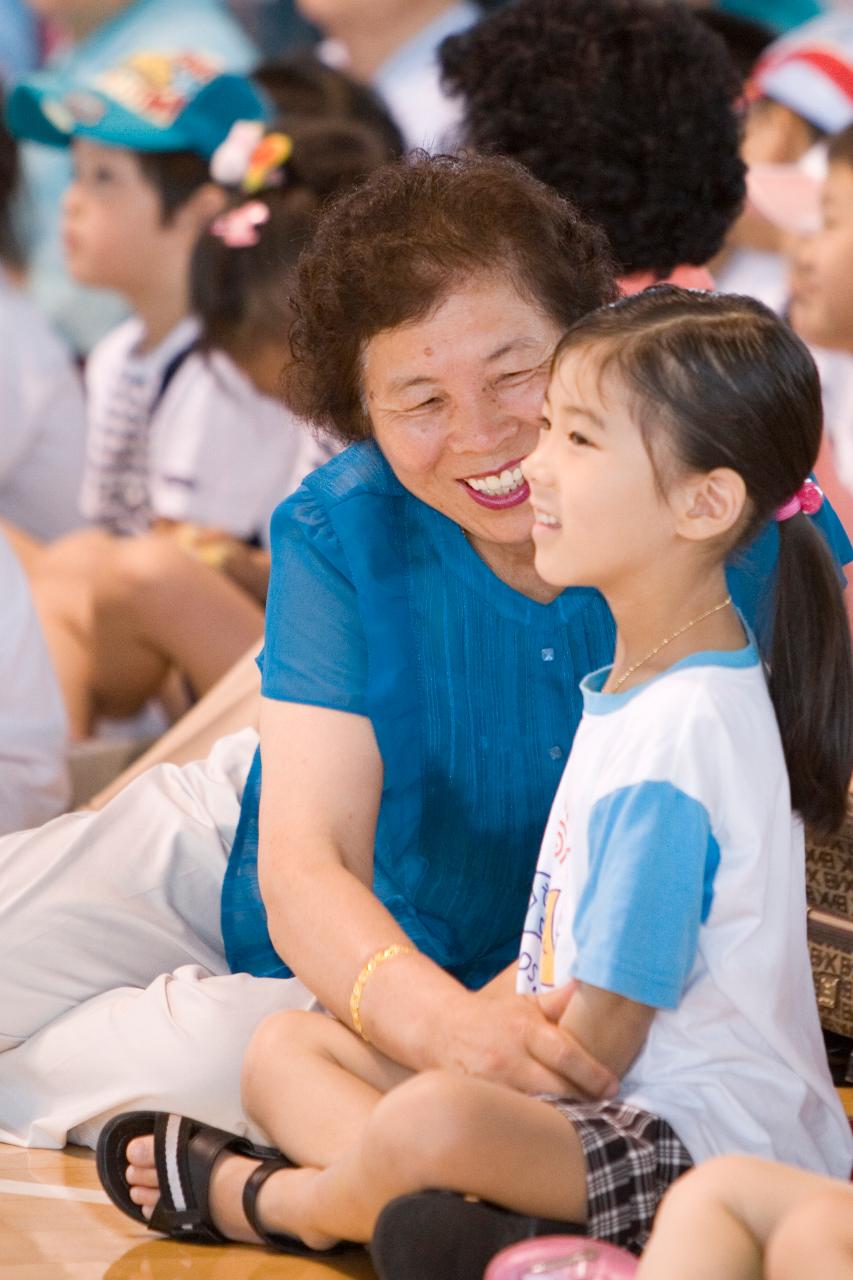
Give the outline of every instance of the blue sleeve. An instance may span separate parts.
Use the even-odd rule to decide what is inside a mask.
[[[669,782],[645,782],[614,791],[597,802],[591,811],[588,835],[589,871],[574,918],[573,931],[577,951],[573,974],[580,980],[652,1007],[677,1008],[695,959],[699,927],[710,911],[719,852],[705,807]]]
[[[265,697],[365,714],[366,648],[354,586],[349,576],[344,552],[322,505],[304,487],[277,508],[271,522],[271,578],[266,610],[264,648],[258,660],[262,675],[262,692]]]
[[[727,570],[728,583],[734,602],[760,641],[768,634],[775,582],[775,569],[778,556],[778,526],[771,521],[750,545],[736,555],[729,564]],[[838,516],[828,500],[824,499],[822,506],[812,518],[823,535],[836,562],[842,583],[847,584],[842,568],[853,560],[853,546]]]

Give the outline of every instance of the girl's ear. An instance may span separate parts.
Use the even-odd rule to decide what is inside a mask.
[[[731,532],[738,523],[744,511],[747,497],[745,483],[737,472],[729,468],[718,468],[709,473],[688,477],[680,488],[679,499],[676,505],[676,532],[689,541],[706,541],[723,537]]]

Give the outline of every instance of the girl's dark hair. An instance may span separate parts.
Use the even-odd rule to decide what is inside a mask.
[[[222,349],[238,359],[256,345],[269,341],[285,343],[293,318],[290,297],[293,276],[300,253],[310,243],[322,208],[329,199],[355,185],[386,159],[385,143],[366,127],[347,120],[292,120],[285,129],[293,144],[292,155],[279,175],[280,185],[272,185],[255,196],[231,192],[225,214],[256,198],[269,210],[269,219],[259,230],[257,245],[234,249],[211,230],[202,236],[195,249],[191,266],[191,307],[201,322],[201,349]],[[282,131],[282,124],[268,126],[268,132]]]
[[[339,69],[328,66],[308,52],[297,52],[263,64],[252,73],[252,78],[264,91],[273,104],[274,112],[282,124],[287,125],[297,118],[317,120],[331,118],[356,122],[371,130],[385,146],[385,159],[389,161],[399,158],[405,150],[403,137],[378,94]]]
[[[371,437],[372,430],[362,397],[362,362],[365,345],[378,333],[421,319],[475,275],[501,275],[563,330],[581,315],[616,296],[613,271],[603,234],[580,216],[575,208],[512,161],[497,157],[435,156],[417,153],[396,164],[382,167],[357,189],[339,198],[325,214],[297,269],[294,296],[296,318],[291,336],[294,359],[284,373],[283,393],[292,411],[346,443]]]
[[[656,461],[668,455],[687,470],[705,473],[719,467],[731,468],[743,478],[748,496],[747,514],[735,545],[743,548],[802,486],[817,459],[822,430],[821,390],[815,363],[802,341],[769,309],[754,299],[659,286],[583,318],[570,329],[555,353],[555,363],[567,350],[591,346],[602,351],[601,371],[614,366],[637,402],[638,422],[659,480],[664,483]],[[790,782],[793,808],[817,831],[832,832],[842,824],[853,765],[853,665],[850,634],[838,570],[823,536],[810,517],[802,513],[777,524],[779,548],[772,616],[758,638],[769,669],[769,686],[779,725]]]

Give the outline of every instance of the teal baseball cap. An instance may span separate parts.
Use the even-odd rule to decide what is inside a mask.
[[[99,143],[145,152],[191,151],[208,159],[223,141],[236,121],[264,119],[267,113],[263,97],[246,76],[223,72],[217,59],[201,52],[139,52],[117,65],[80,80],[69,81],[45,71],[23,79],[9,95],[6,112],[8,129],[18,138],[56,147],[67,147],[73,138],[86,138]]]

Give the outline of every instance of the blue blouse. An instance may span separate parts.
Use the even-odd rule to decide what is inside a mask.
[[[401,487],[375,444],[355,445],[317,471],[274,514],[271,531],[272,569],[261,670],[264,697],[343,710],[371,718],[385,772],[375,840],[374,891],[418,947],[470,987],[479,987],[516,957],[544,825],[582,712],[580,680],[612,660],[615,630],[609,610],[597,590],[570,587],[547,606],[531,601],[499,580],[472,549],[460,527]],[[262,976],[291,976],[270,942],[257,876],[258,812],[262,767],[257,753],[250,772],[222,895],[222,931],[230,969]],[[728,569],[732,595],[750,625],[759,628],[767,608],[778,535],[774,524]],[[849,561],[853,548],[827,502],[817,517],[840,564]]]

